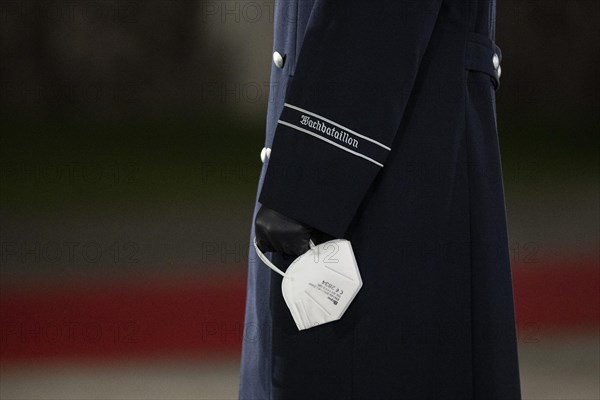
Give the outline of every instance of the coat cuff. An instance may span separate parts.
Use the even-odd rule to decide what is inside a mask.
[[[362,200],[375,177],[381,168],[389,150],[388,147],[323,116],[297,106],[286,103],[276,129],[275,137],[259,202],[264,205],[300,222],[338,238],[344,237]]]

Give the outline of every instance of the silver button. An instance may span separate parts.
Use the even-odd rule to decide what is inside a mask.
[[[260,156],[261,160],[263,163],[270,158],[271,150],[271,148],[264,147],[261,151]]]
[[[498,54],[494,53],[492,60],[494,69],[498,69],[500,65],[500,60]]]
[[[502,69],[500,65],[499,65],[497,69],[498,79],[501,77]]]
[[[279,68],[283,68],[284,64],[284,60],[282,56],[279,52],[275,51],[273,54],[273,61],[276,67]]]

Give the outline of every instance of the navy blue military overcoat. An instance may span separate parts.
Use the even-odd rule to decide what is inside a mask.
[[[262,264],[251,249],[241,371],[240,399],[446,399],[517,400],[520,395],[513,299],[494,96],[501,76],[501,53],[495,42],[495,0],[288,0],[276,3],[274,50],[266,139],[257,202],[332,236],[351,240],[364,285],[341,320],[299,332],[281,295],[281,277]],[[276,265],[283,269],[291,262],[278,254],[269,254]]]

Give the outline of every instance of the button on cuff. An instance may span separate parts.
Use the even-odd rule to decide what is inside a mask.
[[[263,163],[267,161],[270,157],[271,152],[271,148],[265,147],[261,150],[260,156],[261,160]]]
[[[284,58],[279,52],[275,51],[273,54],[273,62],[277,68],[283,68],[284,64]]]

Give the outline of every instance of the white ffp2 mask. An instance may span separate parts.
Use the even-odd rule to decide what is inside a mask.
[[[332,240],[315,246],[311,243],[311,247],[307,252],[295,259],[284,273],[269,260],[265,256],[258,247],[254,238],[254,246],[259,257],[266,265],[279,274],[283,276],[282,291],[284,299],[299,330],[302,330],[340,319],[362,286],[362,281],[350,242],[342,239]]]

